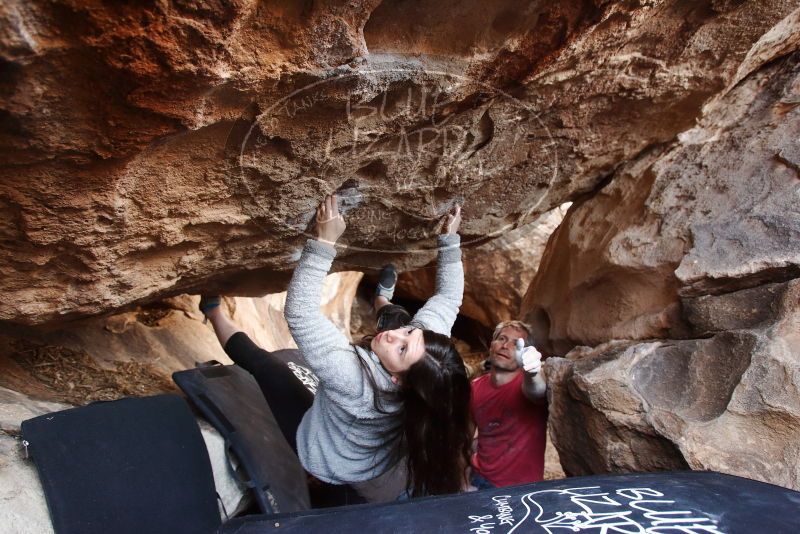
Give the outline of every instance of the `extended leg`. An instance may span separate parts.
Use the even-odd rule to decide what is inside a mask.
[[[373,301],[373,305],[376,315],[381,308],[391,303],[397,280],[397,271],[393,264],[387,264],[382,269],[379,275],[379,280],[377,284]]]
[[[297,429],[305,413],[312,405],[314,396],[285,363],[267,351],[259,347],[243,332],[236,332],[227,342],[224,348],[229,357],[238,365],[252,374],[259,386],[282,432],[294,451],[297,452],[296,437]]]
[[[210,321],[219,340],[228,356],[238,365],[252,374],[259,386],[285,438],[296,453],[296,433],[303,416],[313,402],[313,395],[285,363],[257,345],[231,321],[222,309],[218,301],[214,306],[212,298],[204,297],[201,301],[201,310]]]
[[[242,330],[232,322],[225,313],[220,306],[216,306],[204,312],[205,315],[211,323],[215,333],[222,347],[224,348],[229,339],[236,333]]]
[[[413,318],[403,306],[396,305],[391,302],[397,280],[397,273],[395,267],[390,264],[383,267],[379,276],[379,282],[376,287],[373,304],[376,314],[376,330],[379,332],[400,328],[407,325]]]

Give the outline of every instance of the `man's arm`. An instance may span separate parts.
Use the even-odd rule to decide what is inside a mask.
[[[542,404],[546,402],[546,397],[547,387],[546,382],[543,376],[542,370],[532,375],[524,372],[522,387],[522,394],[529,400],[538,404]]]
[[[519,363],[523,370],[523,380],[521,388],[522,394],[529,400],[535,403],[540,404],[546,402],[546,397],[547,385],[541,369],[541,354],[533,347],[524,347],[524,343],[521,339],[517,339],[516,346],[516,356]]]

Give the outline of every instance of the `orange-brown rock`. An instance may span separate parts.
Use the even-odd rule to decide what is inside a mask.
[[[427,264],[432,255],[410,251],[430,246],[437,219],[455,199],[465,200],[464,242],[478,242],[525,223],[578,194],[592,190],[619,165],[691,126],[705,102],[729,83],[753,43],[794,7],[789,1],[704,2],[664,1],[643,3],[514,1],[466,2],[454,7],[419,2],[211,3],[102,4],[77,0],[23,2],[15,0],[2,5],[0,43],[2,142],[0,152],[0,301],[0,322],[40,325],[116,311],[202,288],[240,294],[262,294],[283,288],[322,193],[342,189],[349,227],[343,259],[351,264],[377,266],[395,253],[406,268]]]
[[[196,363],[212,360],[231,363],[214,334],[210,324],[204,324],[198,308],[198,297],[183,295],[125,313],[69,325],[63,328],[34,334],[24,329],[14,333],[0,336],[0,386],[36,398],[79,405],[98,400],[111,400],[126,396],[139,396],[178,391],[170,378],[173,372],[194,367]],[[224,305],[232,320],[260,346],[267,350],[296,347],[283,316],[286,292],[255,298],[224,298]],[[349,337],[351,312],[356,289],[362,275],[356,271],[330,274],[325,281],[321,303],[322,312]]]
[[[686,336],[686,325],[680,314],[679,296],[723,293],[769,281],[785,280],[800,275],[800,204],[797,199],[800,152],[795,141],[800,133],[798,114],[798,64],[800,9],[757,44],[728,88],[708,104],[697,126],[680,134],[673,145],[653,148],[620,168],[607,186],[595,194],[573,204],[565,220],[551,239],[524,306],[550,351],[563,354],[575,345],[595,345],[613,339],[642,339]],[[775,47],[775,39],[782,41],[783,47]]]
[[[531,244],[507,249],[510,233],[568,201],[576,201],[549,244],[522,306],[544,351],[568,357],[548,364],[552,401],[551,430],[568,473],[690,467],[712,468],[798,487],[797,279],[800,263],[798,119],[800,11],[795,0],[657,0],[648,2],[475,0],[446,4],[417,1],[219,2],[100,3],[89,0],[7,1],[0,5],[0,324],[15,344],[4,355],[0,384],[36,398],[85,399],[84,383],[139,395],[158,390],[171,370],[191,365],[198,354],[220,356],[213,337],[186,303],[156,304],[178,295],[203,291],[260,296],[282,290],[313,224],[314,208],[325,193],[338,190],[348,226],[336,270],[345,271],[395,261],[404,272],[430,264],[439,218],[455,202],[464,202],[463,236],[471,285],[464,311],[487,325],[509,314],[534,267],[518,273],[528,255],[503,263],[497,258],[532,250]],[[281,307],[268,298],[254,310],[273,325]],[[65,367],[58,375],[32,366],[31,355]],[[259,342],[285,338],[286,330],[277,326]]]
[[[567,474],[672,469],[711,469],[800,489],[800,293],[800,152],[796,141],[800,136],[800,8],[759,39],[721,94],[707,103],[697,125],[681,133],[671,145],[655,147],[621,167],[599,193],[575,202],[549,243],[541,265],[524,303],[546,350],[566,358],[552,358],[545,364],[551,399],[550,428]]]
[[[727,472],[800,490],[800,391],[798,381],[800,342],[800,282],[768,284],[719,296],[708,296],[689,300],[686,304],[708,338],[609,343],[590,350],[575,349],[565,358],[550,358],[546,364],[551,394],[550,430],[567,475],[579,475],[605,472],[695,469]]]

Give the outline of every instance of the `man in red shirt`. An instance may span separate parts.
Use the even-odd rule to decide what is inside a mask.
[[[473,380],[470,411],[477,428],[477,447],[472,459],[472,485],[479,489],[508,486],[538,481],[543,479],[547,416],[546,395],[546,384],[540,372],[542,355],[533,347],[521,348],[517,356],[517,340],[523,340],[520,345],[529,343],[531,333],[529,326],[519,321],[508,321],[499,324],[495,329],[489,351],[490,372]]]

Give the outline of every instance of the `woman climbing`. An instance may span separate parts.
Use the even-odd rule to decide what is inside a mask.
[[[439,236],[438,268],[435,293],[406,326],[367,337],[354,345],[320,312],[323,282],[336,254],[334,245],[346,227],[338,209],[336,196],[327,196],[317,210],[317,238],[307,241],[288,289],[284,314],[292,335],[309,366],[320,380],[316,395],[312,397],[284,364],[256,345],[231,323],[212,299],[202,309],[212,323],[229,357],[255,375],[288,441],[294,447],[305,469],[317,478],[334,485],[354,488],[367,502],[392,501],[406,491],[412,496],[452,493],[465,489],[470,454],[471,434],[469,412],[470,386],[465,367],[449,336],[462,299],[463,281],[459,235],[460,206],[447,215],[443,235]]]

